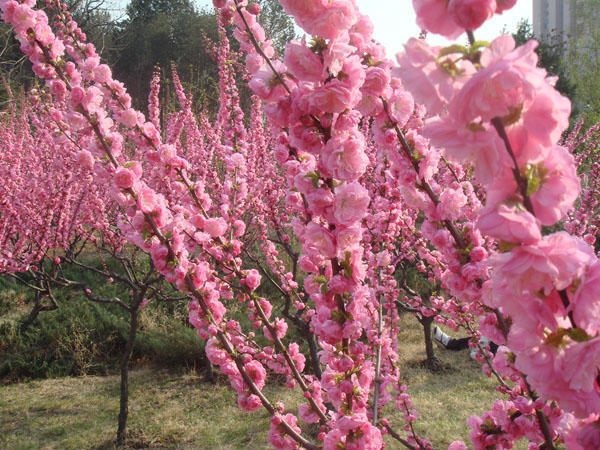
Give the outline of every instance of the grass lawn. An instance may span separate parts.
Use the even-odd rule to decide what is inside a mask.
[[[128,445],[132,448],[247,449],[268,448],[268,432],[269,422],[266,412],[246,413],[237,406],[236,397],[224,382],[210,385],[194,374],[138,367],[131,372],[129,435]],[[113,375],[58,378],[0,386],[0,448],[15,449],[113,449],[116,432],[119,377]],[[495,397],[494,382],[483,375],[477,363],[469,359],[468,352],[438,351],[438,357],[451,368],[442,373],[433,374],[420,367],[418,361],[425,358],[420,333],[411,316],[405,316],[406,327],[401,337],[403,344],[403,373],[420,416],[416,429],[433,442],[435,448],[445,448],[455,439],[468,440],[467,418],[473,414],[481,414],[491,406]],[[270,399],[283,401],[289,410],[294,411],[299,401],[296,394],[282,386],[269,386],[266,391]],[[392,427],[401,432],[402,415],[390,408],[387,412]],[[388,448],[400,448],[396,441],[388,439]]]

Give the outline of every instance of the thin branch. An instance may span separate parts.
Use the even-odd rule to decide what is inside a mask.
[[[392,437],[398,441],[407,448],[411,450],[419,450],[414,446],[407,441],[405,440],[388,425],[386,425],[385,428]]]

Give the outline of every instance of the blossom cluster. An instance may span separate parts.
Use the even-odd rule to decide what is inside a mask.
[[[541,226],[551,226],[563,219],[572,208],[580,190],[575,161],[569,151],[557,143],[568,125],[571,104],[553,88],[554,80],[541,68],[537,67],[536,43],[531,41],[517,48],[511,36],[501,36],[488,45],[473,41],[469,48],[457,46],[445,50],[414,41],[405,57],[406,84],[416,84],[416,74],[420,73],[430,81],[419,93],[433,107],[423,133],[452,160],[473,166],[476,178],[486,191],[486,201],[477,221],[478,230],[498,241],[499,253],[487,259],[492,271],[491,279],[484,284],[484,304],[500,311],[511,325],[504,332],[516,368],[526,375],[525,386],[547,399],[557,400],[559,406],[572,414],[563,416],[564,421],[579,417],[585,423],[598,412],[599,395],[597,384],[598,360],[593,356],[599,347],[594,279],[598,264],[594,250],[588,243],[563,231],[545,235]]]

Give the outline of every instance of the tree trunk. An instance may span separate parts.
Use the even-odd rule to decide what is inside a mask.
[[[33,323],[39,314],[41,310],[40,299],[40,293],[35,291],[34,303],[33,307],[26,319],[24,319],[20,326],[21,332],[25,332],[29,326]]]
[[[42,305],[42,295],[39,291],[35,291],[34,305],[32,309],[28,315],[26,319],[24,319],[20,326],[21,332],[25,332],[31,324],[35,321],[41,311],[49,311],[54,310],[58,308],[58,304],[54,301],[49,305]]]
[[[425,317],[422,319],[422,323],[424,331],[425,346],[426,352],[427,360],[431,360],[436,358],[434,352],[431,326],[433,321],[433,317]]]
[[[426,359],[424,362],[425,367],[429,370],[433,372],[438,371],[441,366],[440,360],[435,356],[432,335],[432,329],[433,317],[421,317],[419,320],[423,327],[425,344],[426,355]]]
[[[206,369],[205,380],[213,385],[216,381],[214,371],[214,367],[211,362],[207,359],[206,360]]]
[[[120,368],[121,375],[120,394],[120,408],[118,420],[117,441],[117,446],[121,447],[126,443],[126,430],[128,415],[128,365],[133,351],[137,330],[137,326],[139,307],[140,302],[135,298],[131,306],[130,317],[130,323],[128,339],[126,345],[125,350],[122,356]]]
[[[311,362],[314,374],[317,379],[322,379],[322,372],[320,362],[318,355],[318,351],[314,334],[309,331],[306,331],[305,335],[309,348]]]

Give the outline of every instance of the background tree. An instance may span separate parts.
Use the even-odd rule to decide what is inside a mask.
[[[204,41],[202,37],[206,35],[215,40],[217,32],[214,14],[196,9],[189,0],[134,0],[127,7],[125,20],[120,23],[116,30],[114,39],[119,42],[119,47],[113,55],[115,76],[124,82],[132,96],[135,105],[141,108],[146,104],[151,79],[156,66],[168,71],[173,62],[178,68],[185,84],[193,84],[196,98],[216,97],[215,91],[216,65],[204,50]]]
[[[117,17],[110,14],[112,3],[108,0],[70,0],[67,4],[68,9],[86,34],[88,41],[94,44],[102,56],[107,58],[111,52],[114,56],[115,44],[113,31],[116,24]],[[11,28],[3,22],[0,26],[0,72],[12,89],[17,90],[20,86],[26,91],[35,84],[35,77],[31,70],[31,65],[22,54],[19,43],[15,40]],[[4,86],[0,85],[0,102],[4,103],[8,101],[9,96]],[[112,64],[112,59],[108,59]]]
[[[273,40],[273,45],[279,54],[282,54],[286,44],[290,41],[298,36],[293,20],[290,16],[286,14],[281,5],[277,0],[259,0],[258,2],[261,7],[261,11],[259,15],[259,21],[265,30],[269,38]]]
[[[119,19],[118,15],[111,14],[111,11],[115,11],[114,6],[109,0],[71,0],[67,4],[74,18],[85,32],[89,41],[95,44],[100,54],[104,57],[108,56],[116,44],[114,40],[114,35],[113,31],[116,24]]]
[[[600,75],[598,71],[600,60],[600,17],[598,13],[600,9],[600,0],[581,0],[577,2],[577,16],[587,18],[577,22],[574,36],[568,41],[568,74],[574,85],[576,95],[575,104],[583,114],[588,123],[592,124],[600,121]]]

